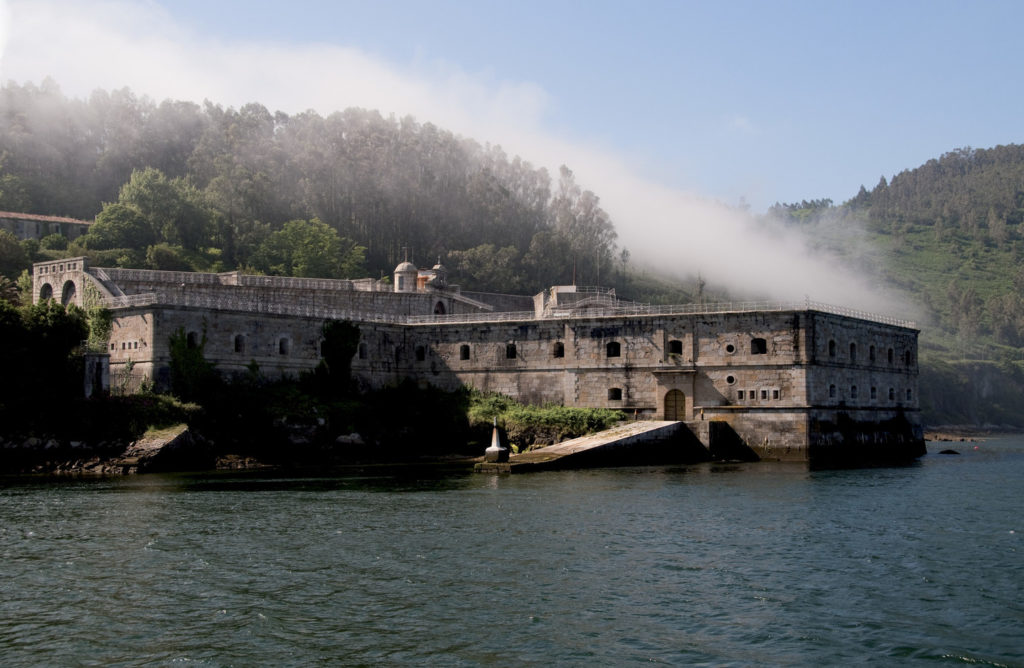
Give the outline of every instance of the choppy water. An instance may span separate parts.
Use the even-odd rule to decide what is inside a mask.
[[[727,664],[968,663],[1024,666],[1024,438],[1002,438],[960,448],[961,457],[932,454],[908,467],[816,472],[797,466],[758,464],[601,470],[494,477],[439,470],[296,479],[228,475],[136,477],[83,481],[5,480],[0,491],[0,665],[226,665],[391,664],[484,665],[598,664]]]

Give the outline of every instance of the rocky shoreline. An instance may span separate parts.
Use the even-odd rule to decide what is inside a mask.
[[[291,435],[291,444],[302,451],[301,461],[269,463],[251,455],[219,453],[212,443],[189,430],[185,424],[156,432],[132,442],[106,442],[62,441],[34,437],[11,439],[0,438],[0,475],[128,475],[142,473],[226,470],[251,470],[285,468],[315,465],[365,463],[374,460],[357,434],[339,436],[333,444],[343,450],[320,451],[298,434]],[[945,426],[925,431],[925,441],[937,443],[973,443],[1001,433],[1019,433],[1020,429],[1002,429],[965,426]]]
[[[216,458],[210,445],[192,434],[184,424],[128,443],[103,441],[96,443],[77,441],[62,442],[52,438],[0,439],[0,469],[7,474],[77,474],[120,475],[149,472],[163,472],[197,470],[215,468]]]

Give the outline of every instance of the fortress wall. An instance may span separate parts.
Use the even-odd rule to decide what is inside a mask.
[[[918,387],[917,332],[906,328],[892,327],[855,319],[815,312],[811,330],[814,341],[813,361],[808,370],[808,405],[841,409],[893,410],[900,409],[915,411],[919,410]],[[872,398],[871,388],[875,388],[875,394]],[[890,388],[894,391],[890,399]]]
[[[362,388],[377,388],[411,378],[422,385],[452,390],[464,385],[505,394],[527,403],[616,408],[650,417],[664,417],[671,397],[673,416],[716,425],[707,432],[766,458],[806,458],[807,448],[887,439],[888,423],[910,425],[891,438],[898,440],[917,427],[917,334],[916,330],[816,311],[659,315],[598,315],[581,311],[567,318],[463,323],[441,321],[413,325],[360,322],[361,342],[352,362],[353,376]],[[476,309],[440,294],[377,292],[351,289],[345,281],[298,280],[207,274],[110,270],[115,283],[127,293],[161,292],[172,301],[177,290],[185,298],[209,300],[203,307],[160,305],[117,309],[109,345],[112,379],[133,363],[137,372],[149,372],[160,387],[167,383],[168,338],[180,328],[198,341],[206,328],[206,357],[225,373],[242,372],[254,361],[267,376],[294,375],[319,363],[322,319],[265,313],[272,306],[310,306],[386,316],[432,314],[439,301],[447,314]],[[38,300],[46,287],[52,297],[61,298],[71,284],[71,300],[82,294],[84,258],[37,264],[33,282]],[[513,298],[505,306],[520,306]]]
[[[709,444],[713,456],[728,458],[788,461],[806,461],[808,454],[808,417],[806,411],[793,408],[756,411],[739,411],[729,414],[715,413],[714,409],[706,411],[703,419],[720,426],[724,423],[727,427],[716,430]]]
[[[703,362],[730,365],[761,364],[767,359],[776,364],[781,363],[790,364],[802,362],[801,345],[803,326],[802,313],[792,312],[752,312],[748,313],[729,313],[692,316],[699,339],[698,358]],[[764,348],[753,348],[754,339],[764,340]]]

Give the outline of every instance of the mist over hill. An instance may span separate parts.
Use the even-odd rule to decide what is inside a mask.
[[[383,117],[376,111],[352,108],[325,116],[309,111],[289,116],[254,103],[238,108],[136,97],[130,90],[96,91],[86,100],[67,98],[49,79],[40,85],[8,83],[0,91],[0,210],[97,220],[91,232],[74,243],[56,237],[18,243],[0,236],[0,272],[13,279],[33,261],[82,254],[98,265],[206,271],[242,270],[269,274],[354,277],[386,275],[407,256],[423,266],[441,259],[466,289],[532,293],[554,283],[600,284],[615,287],[623,297],[649,302],[682,302],[702,298],[754,298],[770,296],[759,276],[790,274],[787,294],[843,294],[839,288],[857,283],[847,305],[883,304],[919,321],[922,328],[922,399],[927,423],[1024,424],[1024,269],[1024,146],[956,150],[860,191],[844,204],[819,199],[773,206],[764,216],[707,203],[691,210],[701,214],[666,237],[658,224],[653,237],[631,251],[619,245],[619,232],[597,194],[578,183],[569,165],[554,175],[502,150],[410,118]],[[684,244],[715,269],[705,288],[699,266],[684,265],[669,274],[673,244]],[[663,219],[666,198],[636,196],[630,218]]]
[[[928,422],[1024,425],[1024,191],[1024,145],[1008,145],[985,149],[960,148],[880,182],[870,190],[862,186],[856,196],[839,206],[826,199],[774,205],[768,215],[800,230],[842,257],[850,266],[912,299],[921,328],[922,400]]]
[[[0,92],[0,209],[90,219],[96,216],[99,235],[88,234],[77,251],[105,253],[104,260],[119,265],[178,265],[199,270],[247,268],[268,273],[288,273],[295,263],[280,263],[282,232],[289,221],[319,221],[338,237],[341,249],[361,249],[362,261],[346,268],[364,274],[387,274],[407,256],[423,265],[442,257],[465,286],[481,290],[534,291],[551,284],[608,282],[623,265],[616,253],[616,232],[594,193],[579,186],[566,166],[555,176],[493,146],[482,145],[412,118],[383,118],[378,112],[352,108],[323,117],[312,111],[290,116],[253,104],[229,110],[210,103],[140,100],[128,90],[94,92],[88,100],[67,99],[52,81],[39,86],[8,84]],[[329,275],[342,268],[319,264],[308,269]]]

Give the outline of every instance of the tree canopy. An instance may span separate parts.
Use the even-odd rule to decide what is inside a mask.
[[[254,103],[235,108],[139,98],[129,90],[97,91],[87,100],[67,99],[49,79],[40,86],[8,84],[0,93],[0,200],[23,212],[97,219],[93,232],[66,252],[107,253],[96,258],[124,266],[154,266],[174,260],[201,271],[249,268],[274,273],[376,275],[389,272],[410,250],[414,260],[432,263],[439,255],[454,267],[453,280],[472,290],[507,290],[506,272],[513,272],[523,290],[532,291],[575,277],[580,284],[606,280],[616,254],[614,226],[594,193],[577,184],[571,170],[564,166],[554,187],[549,173],[495,147],[459,137],[434,125],[355,108],[323,116],[311,111],[289,116]],[[324,225],[338,236],[339,264],[294,248],[313,238],[299,233],[293,221],[307,221],[307,231]],[[447,258],[469,251],[478,256],[494,248],[493,262],[508,271],[482,272]],[[32,259],[52,257],[53,249],[34,248]]]

